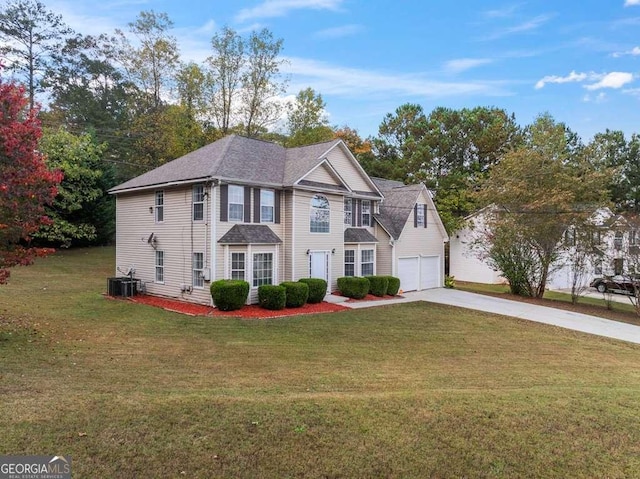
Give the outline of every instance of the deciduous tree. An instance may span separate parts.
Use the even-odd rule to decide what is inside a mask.
[[[326,105],[320,93],[316,93],[313,89],[309,87],[300,91],[296,96],[294,101],[287,106],[287,126],[289,135],[289,139],[287,145],[291,147],[300,146],[329,140],[335,136],[333,131],[330,127],[325,110]]]

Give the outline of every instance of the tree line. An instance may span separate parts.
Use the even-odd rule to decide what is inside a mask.
[[[210,56],[201,63],[182,61],[177,40],[171,34],[173,23],[166,13],[143,11],[123,29],[96,35],[80,35],[65,24],[64,19],[36,0],[12,0],[0,10],[0,31],[3,86],[14,80],[24,85],[25,113],[41,104],[37,115],[43,131],[39,147],[50,170],[63,173],[56,197],[45,206],[51,223],[28,235],[43,245],[64,246],[104,243],[114,237],[113,201],[105,194],[109,187],[232,133],[274,141],[285,146],[297,146],[342,137],[368,174],[410,183],[424,182],[434,194],[434,201],[449,233],[460,227],[466,216],[493,201],[508,205],[512,213],[532,215],[537,207],[549,218],[554,211],[574,211],[595,203],[611,204],[618,212],[640,210],[640,137],[607,130],[585,143],[567,126],[544,113],[530,125],[519,126],[514,115],[496,106],[455,109],[438,107],[427,113],[419,104],[403,104],[383,118],[376,134],[364,139],[351,127],[330,125],[322,95],[311,88],[302,89],[289,104],[283,101],[288,79],[282,74],[284,41],[265,29],[242,35],[227,26],[214,34],[210,42]],[[597,188],[586,191],[564,191],[563,186],[574,187],[577,179]],[[564,225],[577,221],[566,213],[559,222]],[[584,182],[591,173],[597,181]]]

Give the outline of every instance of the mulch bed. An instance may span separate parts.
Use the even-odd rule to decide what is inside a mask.
[[[265,309],[255,305],[245,305],[240,310],[225,312],[213,307],[147,295],[138,295],[127,299],[134,302],[161,308],[170,311],[193,316],[222,317],[250,318],[257,319],[271,318],[309,314],[325,313],[343,311],[348,308],[342,305],[325,302],[314,304],[306,304],[299,308],[288,308],[281,310],[274,311]]]
[[[394,299],[403,298],[403,296],[398,295],[394,296],[390,295],[386,295],[382,297],[379,297],[371,294],[367,294],[364,298],[360,299],[349,298],[346,302],[351,302],[372,301],[376,301]]]

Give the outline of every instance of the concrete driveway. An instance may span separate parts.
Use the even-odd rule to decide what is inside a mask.
[[[640,326],[623,323],[583,314],[547,307],[451,289],[439,288],[424,291],[404,293],[404,298],[366,302],[341,303],[345,306],[353,308],[361,308],[417,301],[424,301],[455,306],[492,313],[509,316],[556,326],[572,330],[625,341],[640,344]]]

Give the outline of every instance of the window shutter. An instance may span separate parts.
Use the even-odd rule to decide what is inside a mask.
[[[281,192],[278,190],[276,190],[274,196],[274,223],[279,224],[280,222],[280,210]]]
[[[357,226],[357,221],[356,204],[357,200],[353,199],[351,201],[351,224],[352,228]]]
[[[427,228],[427,204],[424,204],[423,207],[424,224],[424,228]]]
[[[354,225],[359,227],[362,226],[362,210],[361,201],[362,200],[359,199],[355,200],[356,204],[356,213],[357,217],[356,220],[356,225]]]
[[[254,192],[254,223],[260,223],[261,219],[261,191],[258,187],[253,190]]]
[[[417,228],[418,224],[418,218],[417,213],[418,209],[418,205],[417,202],[414,206],[414,228]]]
[[[228,185],[225,184],[220,186],[220,222],[224,222],[228,221]]]
[[[244,222],[247,223],[251,222],[251,187],[246,186],[244,189]]]

